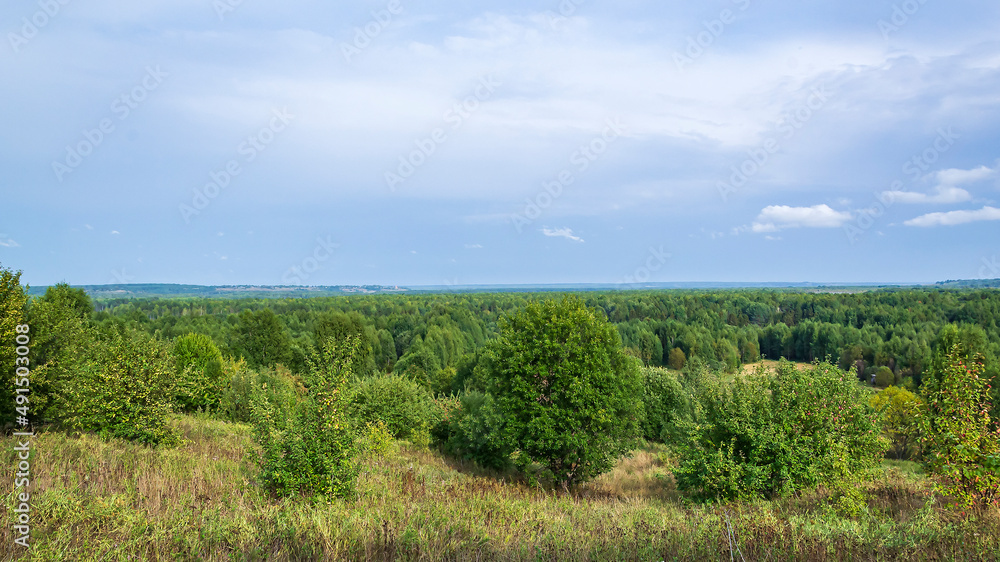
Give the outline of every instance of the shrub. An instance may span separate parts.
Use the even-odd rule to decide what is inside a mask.
[[[352,354],[359,344],[358,338],[350,337],[340,345],[328,340],[316,358],[311,361],[308,394],[291,405],[269,402],[260,395],[253,403],[254,418],[253,437],[262,450],[260,480],[265,489],[279,496],[315,495],[327,498],[349,496],[353,491],[358,469],[355,459],[357,451],[354,433],[346,418],[344,390],[353,362]]]
[[[20,272],[13,272],[7,269],[0,268],[0,382],[0,426],[13,418],[15,403],[14,381],[16,368],[16,338],[18,334],[16,328],[23,323],[23,316],[26,298],[23,288],[20,284]],[[28,337],[35,344],[37,330],[35,326],[31,326],[35,333],[27,333]]]
[[[679,438],[678,422],[683,419],[689,419],[687,394],[681,384],[676,374],[661,368],[643,368],[643,401],[645,408],[645,416],[642,426],[644,436],[648,441],[669,442]]]
[[[460,398],[461,408],[449,419],[446,447],[452,454],[475,462],[481,466],[494,469],[503,469],[510,466],[512,449],[502,438],[503,419],[492,396],[478,391],[469,391]]]
[[[947,491],[965,505],[1000,505],[1000,428],[990,417],[989,386],[982,375],[984,371],[980,356],[969,358],[962,345],[954,344],[941,361],[937,361],[921,389],[925,404],[920,417],[925,464],[928,472],[942,477]]]
[[[886,388],[892,385],[895,381],[895,376],[892,370],[886,366],[877,368],[875,380],[875,386],[882,388]]]
[[[179,443],[179,437],[167,423],[167,417],[172,413],[174,390],[174,366],[167,346],[148,335],[130,328],[114,327],[99,332],[95,340],[85,349],[86,355],[79,371],[70,374],[70,378],[58,381],[52,400],[56,420],[76,429],[97,432],[104,436],[155,444],[173,445]]]
[[[825,363],[819,364],[810,372],[802,372],[784,360],[773,377],[760,369],[755,376],[737,379],[732,385],[707,386],[699,395],[705,423],[689,426],[690,440],[680,448],[680,466],[674,471],[678,487],[698,499],[730,499],[779,496],[821,484],[845,490],[867,472],[878,466],[888,443],[881,436],[877,418],[865,399],[853,376]]]
[[[201,410],[206,411],[218,408],[227,381],[222,366],[222,355],[212,338],[205,335],[191,333],[176,339],[174,343],[173,354],[178,374],[176,400],[181,411],[190,412]]]
[[[258,399],[271,404],[281,404],[290,409],[298,397],[306,394],[306,389],[301,379],[295,377],[285,368],[279,366],[274,369],[264,368],[258,372],[249,368],[243,359],[234,360],[224,358],[221,367],[226,385],[220,397],[219,412],[223,418],[236,422],[249,423],[253,421],[253,402]]]
[[[382,421],[394,437],[406,439],[423,439],[435,425],[441,421],[441,413],[429,391],[418,382],[397,374],[381,374],[356,380],[349,387],[350,398],[349,406],[352,417],[362,424]]]
[[[552,301],[530,304],[521,311],[502,319],[500,337],[489,345],[487,386],[503,424],[501,432],[504,447],[517,448],[522,465],[533,462],[543,465],[564,489],[610,470],[621,456],[634,448],[640,435],[641,399],[641,381],[637,360],[627,357],[623,351],[618,331],[578,299],[568,297],[559,302]]]
[[[919,433],[918,418],[922,403],[916,395],[904,388],[890,386],[881,392],[873,396],[870,401],[873,408],[879,412],[884,433],[888,436],[891,442],[890,454],[897,460],[908,459],[915,457]]]

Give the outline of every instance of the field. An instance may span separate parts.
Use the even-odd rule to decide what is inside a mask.
[[[185,435],[185,445],[175,449],[153,449],[118,441],[105,442],[91,435],[41,434],[34,442],[32,498],[32,555],[25,560],[640,560],[993,560],[1000,549],[1000,516],[996,511],[964,513],[948,507],[914,463],[886,463],[884,474],[867,485],[867,506],[857,518],[838,516],[824,490],[779,500],[717,505],[688,505],[673,487],[670,450],[663,446],[647,446],[592,483],[585,484],[571,495],[533,487],[514,475],[486,473],[428,449],[403,441],[394,443],[383,457],[365,459],[355,499],[316,504],[305,498],[276,501],[257,489],[246,452],[250,446],[249,427],[190,415],[171,420]],[[9,522],[0,531],[3,561],[18,559]],[[12,439],[4,438],[5,463],[13,463]],[[8,519],[13,499],[7,495]]]

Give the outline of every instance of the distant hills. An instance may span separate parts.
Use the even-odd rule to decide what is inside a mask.
[[[347,285],[306,287],[302,286],[243,285],[209,286],[174,284],[123,284],[78,286],[95,299],[136,298],[290,298],[375,294],[477,293],[488,292],[546,292],[640,290],[655,290],[768,289],[810,292],[855,292],[885,289],[914,288],[969,289],[1000,288],[1000,279],[986,280],[948,280],[931,285],[915,283],[885,284],[869,283],[843,284],[799,283],[714,283],[710,282],[621,284],[549,284],[527,285],[458,285],[412,286],[408,287],[375,285],[351,286]],[[28,294],[35,296],[43,295],[47,287],[30,287]]]

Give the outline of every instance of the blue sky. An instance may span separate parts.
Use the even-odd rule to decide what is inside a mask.
[[[335,7],[319,1],[148,0],[141,3],[59,0],[14,1],[0,7],[3,127],[0,131],[0,264],[23,271],[27,283],[368,284],[622,283],[708,281],[920,282],[1000,276],[1000,6],[996,1],[814,1],[719,0],[696,2],[557,0],[532,2],[374,1]]]

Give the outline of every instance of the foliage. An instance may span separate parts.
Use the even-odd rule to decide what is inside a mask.
[[[13,418],[15,402],[13,397],[16,367],[25,365],[16,365],[17,358],[16,351],[17,326],[23,324],[26,299],[24,289],[20,284],[20,272],[16,272],[0,267],[0,382],[0,426]],[[31,325],[31,331],[27,334],[30,340],[37,338],[37,329]]]
[[[306,389],[301,379],[291,374],[288,369],[282,367],[264,368],[259,371],[254,371],[247,366],[245,360],[223,358],[222,363],[223,378],[226,384],[220,398],[219,412],[223,418],[236,422],[249,423],[253,421],[253,404],[255,400],[280,405],[279,407],[286,410],[291,408],[300,396],[306,394]]]
[[[636,362],[624,355],[618,331],[579,299],[568,297],[559,302],[547,301],[529,304],[519,312],[503,319],[500,338],[490,344],[488,361],[490,374],[487,384],[505,423],[502,432],[506,445],[518,450],[522,461],[536,462],[549,469],[555,481],[566,487],[590,479],[609,470],[623,453],[635,448],[641,414],[641,381]]]
[[[266,396],[258,395],[253,406],[254,413],[253,436],[261,451],[260,468],[260,480],[264,488],[278,496],[313,495],[329,498],[350,496],[353,492],[358,469],[355,459],[357,452],[356,438],[346,414],[346,402],[344,390],[354,362],[353,356],[360,343],[357,337],[348,337],[342,343],[331,339],[324,343],[317,357],[312,360],[307,395],[291,405],[266,401]]]
[[[54,382],[51,411],[56,421],[74,429],[97,432],[101,435],[152,444],[176,445],[179,441],[178,436],[168,425],[167,418],[172,412],[175,380],[172,358],[166,345],[135,329],[123,327],[98,330],[83,350],[83,359],[76,370],[67,374],[65,378]]]
[[[642,368],[643,382],[643,403],[645,407],[645,416],[642,426],[644,439],[651,441],[669,443],[682,437],[678,428],[682,420],[690,420],[688,395],[676,374],[661,368],[648,368]]]
[[[702,391],[698,397],[705,416],[705,422],[690,426],[690,438],[680,447],[680,465],[674,472],[678,488],[699,499],[730,499],[780,496],[819,485],[844,488],[878,466],[887,444],[881,436],[878,421],[852,376],[826,363],[817,364],[810,372],[799,371],[790,363],[782,362],[773,376],[760,369],[755,375]]]
[[[234,329],[233,350],[244,357],[252,367],[271,367],[279,363],[287,364],[292,358],[292,347],[291,340],[278,316],[269,308],[257,311],[245,310],[239,314],[236,325]]]
[[[883,366],[878,368],[875,378],[875,386],[882,388],[886,388],[892,385],[895,381],[895,376],[892,370],[889,367]]]
[[[503,439],[503,417],[497,408],[496,402],[491,395],[476,391],[471,391],[463,394],[460,399],[460,409],[448,420],[446,434],[443,438],[447,450],[458,457],[474,461],[481,466],[494,469],[504,469],[511,465],[512,446]]]
[[[961,502],[968,505],[1000,504],[1000,429],[989,413],[989,386],[983,376],[982,356],[969,357],[967,348],[955,342],[944,356],[944,361],[935,361],[935,368],[921,389],[925,404],[920,420],[925,464],[928,472],[942,477],[947,491]]]
[[[678,371],[683,369],[687,360],[683,350],[675,347],[670,351],[668,359],[668,366],[672,369]]]
[[[211,338],[205,335],[190,333],[175,340],[173,348],[173,354],[178,375],[176,400],[181,410],[187,412],[214,410],[218,407],[226,382],[222,364],[222,354]]]
[[[354,380],[349,387],[349,409],[351,416],[362,424],[369,423],[383,422],[394,437],[408,439],[414,438],[423,439],[441,419],[441,413],[429,392],[417,382],[401,375],[389,373]]]
[[[921,400],[913,393],[904,388],[891,386],[871,397],[870,404],[880,414],[883,430],[891,442],[890,452],[892,457],[898,460],[911,459],[916,457],[919,433],[918,417],[922,404]]]

